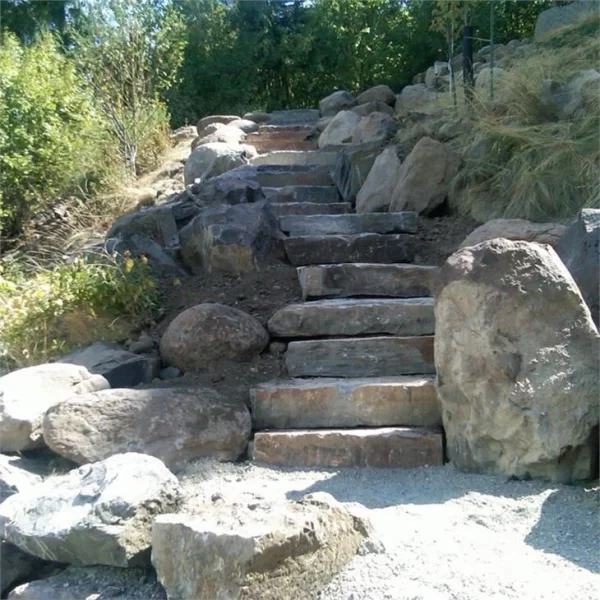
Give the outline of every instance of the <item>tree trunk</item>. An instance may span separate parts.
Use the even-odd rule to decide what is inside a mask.
[[[465,23],[463,37],[463,79],[465,99],[465,103],[468,105],[472,105],[474,91],[473,62],[472,29],[469,12],[465,13]]]

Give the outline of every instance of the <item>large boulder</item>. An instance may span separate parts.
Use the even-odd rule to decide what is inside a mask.
[[[16,452],[43,446],[41,427],[45,412],[53,405],[73,395],[110,388],[108,381],[100,375],[91,374],[85,367],[65,364],[46,364],[18,370],[0,378],[0,452]]]
[[[153,526],[152,559],[160,581],[170,598],[272,600],[315,599],[337,572],[354,557],[370,530],[370,524],[363,516],[353,514],[326,493],[316,493],[304,497],[301,501],[272,504],[260,504],[251,509],[245,505],[224,503],[207,509],[200,515],[166,515],[158,518]]]
[[[548,117],[559,119],[571,119],[584,116],[598,110],[596,103],[600,93],[600,72],[594,69],[589,69],[572,76],[567,83],[563,84],[550,79],[544,80],[540,95],[540,99]]]
[[[335,92],[323,99],[319,103],[319,109],[321,117],[334,116],[339,112],[348,110],[354,107],[357,103],[355,97],[347,91],[340,90]]]
[[[254,121],[254,122],[259,124],[268,122],[271,119],[271,115],[269,113],[262,111],[253,111],[247,113],[242,116],[244,120]]]
[[[150,531],[153,520],[159,514],[176,510],[181,498],[181,489],[176,478],[157,458],[142,454],[128,453],[114,456],[101,462],[81,467],[61,476],[51,477],[30,490],[13,495],[0,505],[0,533],[2,538],[35,556],[47,560],[78,565],[106,565],[122,567],[148,564],[150,543]]]
[[[8,600],[106,600],[119,598],[123,600],[167,600],[167,596],[151,569],[137,568],[125,569],[103,566],[81,567],[70,566],[60,573],[34,581],[30,581],[15,588],[8,597]]]
[[[337,146],[351,143],[354,131],[362,119],[355,113],[351,111],[341,111],[336,114],[325,128],[318,138],[318,147],[322,149],[331,146]]]
[[[378,112],[390,115],[394,115],[394,108],[388,104],[379,101],[375,101],[359,105],[350,110],[361,117],[365,117],[371,114],[371,113]]]
[[[332,177],[344,201],[349,202],[354,202],[359,191],[365,183],[377,156],[381,153],[382,145],[380,142],[376,142],[357,146],[349,147],[338,153]]]
[[[377,85],[362,92],[356,99],[358,105],[362,105],[373,102],[380,102],[392,106],[395,104],[396,96],[390,87],[386,85]]]
[[[203,118],[199,120],[196,126],[198,136],[204,135],[207,130],[208,126],[216,124],[221,124],[226,125],[234,121],[239,120],[240,116],[226,115],[211,115]]]
[[[0,504],[9,497],[16,493],[27,490],[42,482],[42,479],[40,475],[31,471],[24,467],[28,466],[26,459],[18,456],[12,456],[0,455]]]
[[[564,234],[567,228],[563,225],[556,223],[536,223],[521,219],[493,219],[482,225],[469,234],[461,244],[460,248],[472,246],[491,239],[500,238],[533,242],[555,246]]]
[[[184,171],[184,181],[187,186],[198,181],[202,181],[248,163],[250,156],[246,146],[237,144],[217,143],[209,143],[198,147],[191,153],[185,164]]]
[[[405,86],[397,97],[395,108],[395,112],[400,115],[415,113],[430,114],[436,110],[432,104],[436,99],[436,93],[428,88],[423,84]]]
[[[52,407],[45,416],[43,427],[45,441],[54,452],[80,465],[101,460],[125,452],[138,452],[158,457],[170,470],[178,470],[191,460],[202,457],[211,457],[225,461],[238,459],[246,449],[251,429],[250,415],[245,405],[226,398],[209,388],[159,388],[155,389],[114,389],[80,396]]]
[[[259,125],[253,120],[243,118],[231,122],[228,126],[231,127],[235,127],[239,129],[245,133],[251,133],[256,131],[259,129]]]
[[[149,383],[157,376],[160,369],[160,362],[157,356],[137,354],[124,349],[116,343],[102,342],[97,342],[87,347],[74,351],[62,357],[59,362],[83,366],[91,373],[103,376],[109,383],[111,387],[132,387],[144,383]]]
[[[448,193],[450,183],[458,172],[460,157],[450,146],[428,137],[423,137],[415,146],[401,167],[397,184],[392,197],[390,208],[391,212],[414,211],[427,215],[444,201]]]
[[[264,199],[264,194],[258,179],[258,169],[254,166],[246,165],[232,170],[192,186],[188,190],[189,195],[193,198],[195,206],[204,208],[222,204],[228,204],[233,205],[237,204],[257,202]]]
[[[269,342],[269,336],[263,326],[255,319],[239,309],[219,304],[206,303],[194,306],[180,313],[169,325],[160,342],[161,355],[166,362],[185,371],[203,370],[212,363],[223,359],[241,362],[250,360],[261,352]]]
[[[191,146],[193,150],[203,145],[215,143],[223,143],[231,145],[235,145],[238,144],[245,139],[245,134],[242,129],[231,125],[215,124],[208,127],[207,130],[211,132],[206,132],[203,136],[199,136],[194,139]]]
[[[364,183],[356,197],[356,213],[388,212],[392,195],[398,180],[401,164],[394,146],[390,146],[383,151],[375,160],[371,169]]]
[[[222,205],[205,210],[180,232],[181,255],[186,265],[195,273],[219,271],[233,273],[243,273],[258,269],[261,261],[282,256],[282,235],[277,220],[269,203],[262,201],[254,204]]]
[[[360,121],[353,131],[352,140],[352,144],[362,144],[372,142],[384,142],[390,139],[396,132],[397,127],[393,117],[384,113],[374,112],[363,118]]]
[[[520,477],[536,477],[565,482],[589,478],[594,460],[590,446],[594,428],[598,425],[599,365],[600,338],[574,280],[551,247],[533,243],[496,239],[460,250],[449,258],[441,272],[435,307],[435,361],[438,375],[437,384],[447,442],[448,458],[461,469]]]
[[[597,16],[598,8],[597,2],[577,0],[566,5],[553,7],[541,12],[537,18],[535,29],[534,38],[536,42],[543,41],[562,27],[572,26],[582,19],[595,13]]]
[[[435,89],[440,87],[441,80],[440,78],[445,76],[449,74],[449,67],[447,62],[436,61],[432,67],[428,68],[425,74],[424,82],[428,89]]]
[[[576,220],[569,228],[556,247],[556,251],[576,282],[597,326],[600,320],[600,303],[599,296],[600,284],[599,280],[600,266],[600,209],[583,209]]]

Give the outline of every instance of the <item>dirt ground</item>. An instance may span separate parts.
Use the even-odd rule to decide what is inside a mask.
[[[281,261],[264,266],[258,271],[240,276],[220,273],[205,274],[184,278],[178,286],[171,286],[165,289],[165,301],[166,315],[156,328],[155,335],[160,337],[170,322],[184,310],[194,305],[207,302],[223,304],[237,308],[253,316],[264,326],[276,311],[286,305],[301,301],[301,292],[295,267]],[[259,383],[274,379],[287,377],[283,356],[285,346],[276,343],[269,346],[263,354],[250,363],[233,363],[226,361],[208,366],[205,372],[188,374],[176,380],[167,381],[160,385],[208,385],[230,397],[236,397],[248,403],[249,399],[249,389]],[[416,264],[440,265],[455,251],[463,240],[478,225],[470,219],[452,217],[439,217],[422,219],[417,233],[418,245]]]

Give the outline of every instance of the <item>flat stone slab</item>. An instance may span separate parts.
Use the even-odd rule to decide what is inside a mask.
[[[351,204],[342,202],[325,204],[308,202],[282,202],[280,203],[270,203],[271,207],[275,215],[279,217],[291,215],[315,215],[338,214],[346,214],[351,212],[352,208]]]
[[[388,334],[404,336],[419,336],[433,334],[435,330],[434,307],[434,298],[387,299],[330,299],[289,305],[277,311],[269,320],[268,329],[273,336],[286,338],[332,336],[351,336],[381,334]]]
[[[337,157],[337,152],[323,151],[304,151],[285,150],[281,151],[275,151],[260,155],[252,159],[250,162],[255,165],[309,165],[334,167]]]
[[[298,203],[341,203],[341,198],[336,186],[329,185],[324,186],[297,186],[275,187],[263,187],[263,192],[267,201],[281,203],[285,202]]]
[[[257,178],[261,186],[266,187],[280,187],[301,185],[312,186],[327,186],[332,184],[332,178],[328,171],[316,169],[304,169],[282,168],[275,166],[271,169],[257,172]]]
[[[381,377],[418,374],[422,375],[435,374],[434,355],[434,336],[408,337],[391,337],[373,337],[294,341],[289,344],[286,355],[286,365],[288,373],[291,377]]]
[[[300,284],[304,300],[318,298],[337,297],[341,298],[366,296],[371,297],[416,297],[433,296],[434,281],[440,270],[436,267],[415,265],[393,264],[388,265],[380,264],[357,263],[351,264],[316,265],[301,267],[297,269]]]
[[[274,111],[270,113],[269,125],[281,125],[285,126],[294,125],[310,125],[317,122],[320,118],[320,111],[317,109],[292,109],[288,110]]]
[[[345,263],[411,263],[414,259],[416,248],[416,242],[414,236],[407,234],[386,234],[364,233],[355,235],[315,235],[291,237],[284,240],[284,245],[288,259],[294,266]]]
[[[414,468],[426,466],[438,466],[443,464],[443,445],[442,434],[424,429],[398,428],[377,428],[373,429],[276,431],[256,433],[254,441],[254,460],[280,466],[329,467],[367,467]]]
[[[317,378],[267,382],[250,390],[253,425],[254,429],[289,429],[399,426],[432,427],[441,426],[441,413],[437,398],[433,377],[415,376],[400,377],[343,379]]]
[[[417,214],[413,212],[400,212],[396,213],[372,213],[324,216],[293,216],[283,217],[279,220],[282,231],[293,236],[325,235],[336,234],[350,235],[364,233],[416,233],[418,223]]]

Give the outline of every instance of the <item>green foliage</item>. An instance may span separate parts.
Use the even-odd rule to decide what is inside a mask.
[[[156,284],[152,278],[145,257],[135,260],[127,255],[123,260],[105,254],[93,264],[78,260],[70,264],[62,264],[50,270],[40,271],[33,277],[26,278],[16,273],[0,273],[0,359],[11,366],[20,367],[45,362],[78,345],[98,340],[124,340],[133,331],[150,324],[159,314],[160,299]]]
[[[6,33],[0,51],[0,230],[5,238],[17,234],[30,216],[44,207],[56,196],[75,191],[80,186],[89,187],[101,181],[105,173],[106,151],[108,144],[102,119],[95,109],[90,90],[78,76],[72,64],[59,50],[51,35],[44,36],[39,42],[29,47],[23,47],[14,34]]]
[[[549,78],[562,85],[583,70],[596,68],[600,62],[599,21],[596,15],[569,29],[569,41],[567,45],[564,31],[556,32],[557,39],[551,40],[532,58],[519,60],[498,85],[498,97],[492,103],[483,90],[471,114],[473,125],[469,133],[458,138],[457,142],[466,160],[466,165],[454,183],[453,204],[456,209],[481,221],[493,218],[523,218],[535,221],[569,220],[583,207],[600,208],[600,187],[597,180],[600,167],[600,147],[597,140],[600,127],[600,95],[597,87],[589,90],[583,106],[572,118],[559,120],[542,100],[541,93],[543,82]]]
[[[159,153],[161,147],[153,147],[152,140],[163,140],[169,120],[158,96],[173,84],[182,59],[185,42],[182,18],[169,3],[140,0],[112,0],[105,4],[91,4],[85,16],[85,26],[71,32],[74,43],[73,55],[83,77],[89,80],[114,137],[118,141],[122,160],[132,175],[136,175],[141,165],[152,163],[151,156]],[[146,149],[146,155],[141,154]]]

